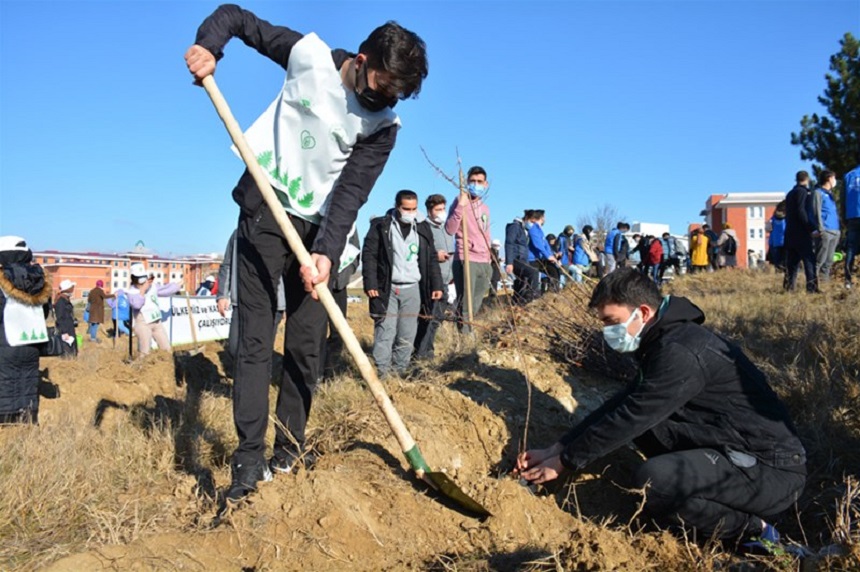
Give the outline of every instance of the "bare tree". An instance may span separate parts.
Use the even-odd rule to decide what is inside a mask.
[[[592,237],[598,244],[602,243],[610,229],[615,228],[618,222],[625,220],[625,216],[621,215],[617,207],[609,203],[605,203],[590,213],[579,215],[576,224],[579,231],[583,226],[590,225],[594,230]]]

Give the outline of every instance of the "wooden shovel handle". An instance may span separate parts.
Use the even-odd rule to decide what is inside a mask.
[[[315,285],[316,293],[354,360],[398,442],[412,465],[422,478],[420,471],[428,469],[421,458],[414,441],[398,413],[391,402],[374,369],[325,283]],[[210,75],[203,79],[202,84],[213,103],[219,116],[223,122],[270,210],[284,235],[290,248],[302,266],[308,266],[312,269],[313,275],[317,275],[316,267],[302,241],[277,198],[268,180],[257,161],[230,109],[215,82],[214,77]],[[420,462],[415,460],[416,453]]]

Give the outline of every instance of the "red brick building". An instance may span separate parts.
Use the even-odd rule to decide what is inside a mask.
[[[108,254],[95,252],[81,253],[50,250],[33,252],[34,261],[42,265],[56,292],[61,281],[67,279],[77,283],[71,297],[75,300],[84,299],[96,284],[97,280],[103,280],[105,291],[109,293],[121,289],[128,289],[130,285],[129,269],[132,263],[143,263],[148,273],[154,274],[157,282],[163,283],[172,282],[183,284],[184,290],[193,294],[199,285],[207,275],[217,275],[220,264],[220,256],[214,255],[175,258],[158,256],[149,252],[140,245],[130,252]]]
[[[763,260],[767,250],[768,234],[766,230],[766,224],[774,212],[776,205],[786,197],[784,192],[757,192],[755,193],[731,193],[723,195],[711,195],[706,202],[706,207],[700,214],[715,232],[719,235],[728,221],[738,236],[737,258],[739,267],[748,268],[747,250],[753,250]]]

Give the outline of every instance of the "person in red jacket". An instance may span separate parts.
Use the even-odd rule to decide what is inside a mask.
[[[646,273],[659,287],[660,283],[659,274],[659,269],[662,262],[663,253],[663,249],[661,241],[652,236],[648,236],[649,244],[647,258]]]

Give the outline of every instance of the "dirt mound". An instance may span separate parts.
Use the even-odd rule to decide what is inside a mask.
[[[551,569],[592,570],[693,569],[710,563],[693,545],[685,546],[666,534],[644,534],[627,527],[639,497],[622,489],[635,455],[626,450],[579,476],[570,487],[561,482],[547,490],[531,491],[508,474],[516,453],[525,446],[545,446],[620,386],[535,352],[518,353],[513,347],[492,347],[465,353],[447,352],[411,380],[393,380],[386,383],[391,398],[433,469],[444,471],[494,515],[482,521],[456,509],[413,476],[368,391],[351,371],[320,387],[309,422],[310,443],[320,455],[314,469],[276,478],[213,529],[217,489],[229,483],[229,456],[236,444],[231,413],[231,381],[225,377],[225,355],[219,343],[206,344],[203,354],[182,357],[159,352],[135,363],[123,363],[124,351],[107,343],[86,345],[77,361],[45,360],[46,375],[60,390],[60,398],[43,400],[40,426],[0,432],[0,444],[9,451],[0,458],[0,478],[24,484],[17,493],[0,496],[0,536],[10,541],[0,549],[0,568],[70,570],[104,569],[327,570],[439,569],[478,570]],[[364,344],[369,344],[371,324],[364,316],[351,320]],[[63,471],[35,471],[56,462],[63,464]],[[534,383],[530,393],[525,380],[525,369]]]

